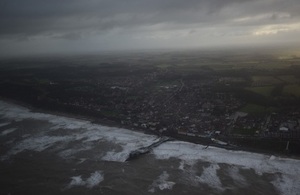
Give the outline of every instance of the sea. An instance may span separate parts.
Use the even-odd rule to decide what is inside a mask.
[[[0,194],[18,194],[22,195],[31,194],[96,194],[123,195],[166,194],[179,195],[183,194],[194,195],[232,195],[236,194],[251,195],[255,194],[268,195],[300,195],[300,160],[267,154],[260,154],[243,151],[233,151],[214,147],[210,147],[176,140],[166,142],[153,149],[148,153],[130,161],[126,161],[131,151],[148,146],[160,139],[156,136],[121,128],[104,126],[85,120],[44,113],[36,112],[24,107],[0,100]]]

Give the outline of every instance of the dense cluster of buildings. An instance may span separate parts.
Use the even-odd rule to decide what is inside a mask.
[[[274,113],[256,116],[238,111],[246,102],[236,97],[234,93],[222,90],[218,90],[215,86],[223,85],[226,86],[232,83],[244,82],[244,79],[225,77],[211,76],[204,79],[190,78],[185,78],[171,70],[156,70],[128,76],[122,76],[92,80],[86,83],[89,88],[76,88],[79,95],[75,95],[65,100],[64,104],[95,111],[100,113],[104,116],[125,126],[137,129],[142,129],[162,134],[178,134],[190,136],[204,136],[212,134],[210,133],[237,136],[274,137],[292,137],[298,139],[300,130],[299,122],[300,116],[299,112],[287,113]]]

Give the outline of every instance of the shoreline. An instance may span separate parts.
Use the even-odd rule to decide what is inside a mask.
[[[61,117],[65,117],[75,119],[88,121],[92,123],[104,126],[120,128],[126,129],[132,131],[138,132],[150,135],[153,135],[160,136],[158,133],[141,130],[137,129],[127,126],[123,125],[123,126],[116,122],[111,120],[89,116],[70,113],[58,111],[51,111],[46,109],[40,108],[38,108],[28,103],[23,102],[19,100],[12,99],[1,97],[0,96],[0,100],[10,104],[12,104],[26,108],[30,110],[30,112],[41,113],[49,114]],[[300,155],[291,154],[287,154],[260,149],[248,147],[239,146],[235,148],[228,148],[216,145],[211,144],[207,144],[206,139],[205,141],[198,139],[196,139],[193,137],[177,135],[173,136],[167,135],[167,136],[179,141],[182,141],[200,145],[211,147],[221,148],[232,151],[240,151],[260,154],[285,158],[297,159],[300,160]]]
[[[57,111],[53,111],[42,108],[38,108],[28,103],[18,100],[2,97],[0,95],[0,100],[8,103],[27,108],[28,109],[32,112],[39,113],[51,114],[52,115],[70,118],[75,119],[88,121],[92,123],[104,126],[120,128],[122,128],[137,132],[146,133],[144,134],[159,135],[154,132],[150,132],[143,130],[136,129],[129,126],[123,125],[120,124],[114,121],[108,119],[98,118],[90,116],[76,114],[67,112]]]

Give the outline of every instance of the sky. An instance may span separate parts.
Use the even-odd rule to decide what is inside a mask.
[[[0,0],[0,56],[21,55],[29,55],[59,53],[84,53],[106,51],[152,49],[164,49],[209,48],[244,46],[279,45],[300,44],[300,0]]]

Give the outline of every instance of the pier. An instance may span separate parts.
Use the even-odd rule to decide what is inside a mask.
[[[148,146],[144,147],[142,147],[129,153],[129,155],[127,159],[125,160],[128,161],[135,159],[144,154],[145,154],[149,153],[152,149],[160,145],[165,142],[174,140],[173,138],[162,136],[164,137],[162,137],[156,142],[155,142]]]

